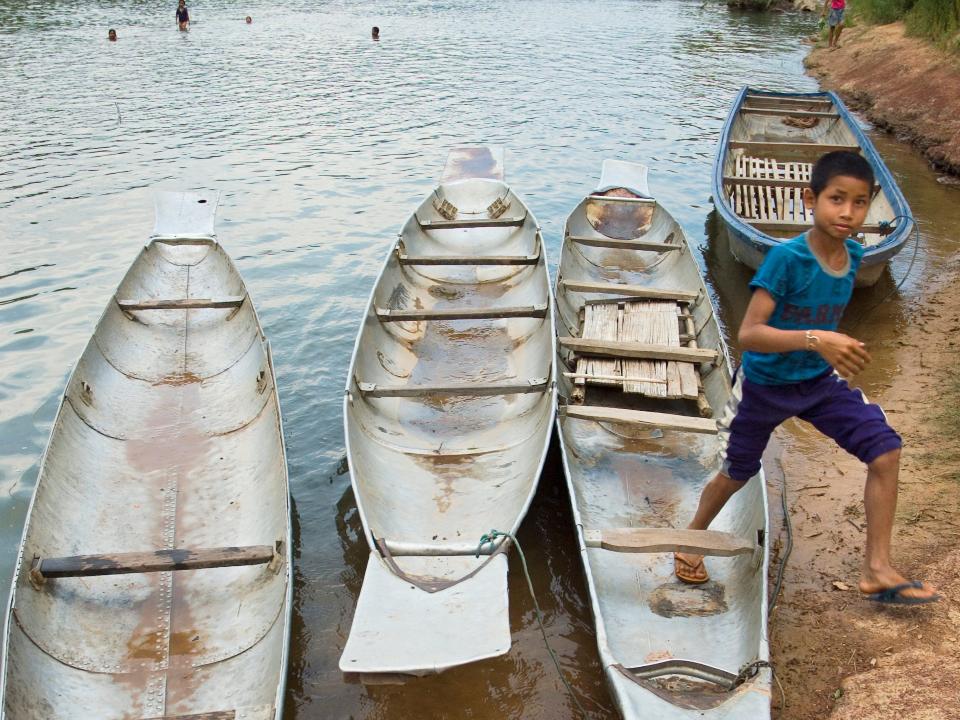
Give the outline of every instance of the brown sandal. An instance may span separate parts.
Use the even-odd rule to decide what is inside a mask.
[[[709,579],[709,574],[701,578],[693,574],[693,573],[704,566],[703,558],[692,564],[675,553],[674,557],[675,565],[675,575],[679,581],[689,584],[697,585],[706,583]]]

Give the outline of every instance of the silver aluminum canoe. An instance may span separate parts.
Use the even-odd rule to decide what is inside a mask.
[[[741,545],[744,555],[705,558],[712,581],[701,586],[683,585],[673,576],[673,529],[684,529],[694,513],[702,486],[720,469],[715,421],[703,415],[720,415],[731,392],[730,364],[712,305],[683,229],[664,207],[649,197],[644,166],[607,161],[598,191],[629,186],[633,192],[612,191],[623,198],[587,196],[566,221],[556,292],[558,333],[589,343],[607,337],[612,353],[589,358],[581,346],[572,351],[562,338],[558,344],[558,430],[581,551],[594,613],[600,657],[619,710],[624,718],[759,720],[770,717],[770,670],[762,669],[751,679],[728,692],[733,676],[750,663],[768,660],[766,584],[767,548],[766,494],[762,473],[736,494],[710,529]],[[635,348],[653,344],[684,352],[714,351],[714,360],[694,363],[692,392],[674,379],[679,363],[616,359],[628,345]],[[659,322],[660,339],[647,334]]]
[[[42,464],[26,523],[5,626],[1,712],[7,720],[135,720],[199,715],[240,720],[278,720],[282,714],[289,637],[292,586],[287,472],[280,412],[270,348],[239,273],[213,235],[217,194],[164,193],[158,196],[156,229],[112,297],[67,383]],[[143,556],[197,560],[203,569],[144,571]],[[101,575],[89,571],[112,561],[133,572]],[[79,567],[79,575],[55,576],[51,567]],[[257,564],[237,565],[239,557],[253,554]],[[82,564],[70,558],[95,555]]]
[[[476,556],[480,537],[492,529],[515,533],[531,502],[548,445],[554,412],[554,340],[552,303],[544,251],[536,218],[503,181],[502,156],[489,148],[464,148],[451,151],[442,182],[404,223],[375,284],[353,354],[344,401],[345,432],[353,489],[371,553],[340,669],[347,673],[419,675],[506,653],[510,646],[505,547],[499,539]]]

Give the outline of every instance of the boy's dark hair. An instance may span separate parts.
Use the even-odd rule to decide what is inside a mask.
[[[815,196],[820,194],[834,177],[841,176],[852,177],[863,181],[868,185],[872,196],[875,179],[875,175],[872,168],[865,158],[857,153],[846,151],[834,151],[824,155],[814,164],[811,174],[810,186]]]

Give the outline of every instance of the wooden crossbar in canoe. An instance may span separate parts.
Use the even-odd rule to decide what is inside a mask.
[[[629,203],[654,204],[658,203],[654,198],[631,197],[593,195],[587,196],[590,201],[610,202],[617,203]]]
[[[787,221],[767,220],[746,220],[751,226],[758,230],[764,231],[783,232],[803,232],[810,229],[814,223],[800,223]],[[862,225],[857,232],[868,234],[883,234],[883,230],[878,224]]]
[[[736,176],[724,175],[722,181],[724,185],[759,186],[765,187],[804,188],[811,186],[809,180],[792,179],[782,178],[763,178],[744,176]],[[874,195],[881,189],[879,184],[874,184]],[[779,168],[781,169],[785,166],[780,163]]]
[[[404,310],[376,308],[376,314],[381,321],[388,322],[411,321],[446,320],[486,319],[529,318],[546,318],[547,308],[546,303],[530,306],[491,308],[461,308],[430,310]]]
[[[568,240],[576,244],[595,247],[630,250],[639,250],[659,252],[678,250],[682,248],[680,244],[638,240],[627,240],[602,237],[568,236]]]
[[[805,110],[797,110],[774,108],[761,108],[745,106],[740,108],[740,113],[779,117],[804,117],[827,118],[838,118],[839,114],[835,112],[829,112]]]
[[[558,342],[561,346],[582,355],[606,357],[663,360],[683,362],[711,362],[717,359],[717,350],[706,348],[692,348],[669,345],[657,345],[633,342],[621,342],[569,337],[559,337]]]
[[[168,716],[149,718],[145,720],[236,720],[236,710],[229,710],[227,711],[220,711],[186,715]]]
[[[692,302],[698,297],[699,293],[695,291],[650,288],[645,286],[624,284],[590,282],[564,279],[560,281],[560,285],[566,290],[572,292],[612,295],[645,299],[652,299],[673,300],[681,302]]]
[[[794,103],[803,104],[816,103],[833,105],[832,101],[827,97],[806,98],[802,97],[773,96],[757,94],[748,94],[744,97],[746,102],[764,101],[768,102],[785,103]]]
[[[731,140],[728,145],[730,149],[738,148],[754,150],[787,151],[794,151],[805,150],[819,155],[827,152],[841,150],[856,152],[860,152],[860,147],[856,145],[851,145],[823,143],[782,142],[748,141]]]
[[[213,245],[217,242],[213,237],[199,238],[171,237],[155,237],[152,241],[167,245],[194,245],[198,246],[203,245]]]
[[[460,229],[478,228],[499,227],[517,227],[522,225],[526,219],[526,215],[522,217],[480,218],[476,219],[444,220],[423,221],[417,216],[417,221],[420,227],[425,230]]]
[[[246,296],[230,296],[232,297],[214,298],[159,299],[117,299],[116,302],[122,311],[169,310],[214,309],[239,307],[244,301]]]
[[[758,546],[752,541],[730,533],[718,531],[664,528],[617,528],[600,530],[583,530],[586,547],[600,548],[614,552],[637,553],[657,553],[678,552],[709,556],[727,557],[753,554]]]
[[[607,383],[611,382],[626,383],[647,383],[664,385],[669,383],[666,379],[651,377],[639,377],[610,374],[598,374],[567,372],[563,372],[564,376],[570,379],[575,380],[591,381]]]
[[[269,545],[192,549],[172,549],[144,552],[86,555],[55,558],[35,558],[30,571],[31,579],[40,583],[50,578],[82,577],[123,574],[205,569],[270,563],[280,552],[280,543],[275,546]]]
[[[664,429],[675,430],[705,434],[717,434],[716,421],[705,418],[663,413],[597,406],[575,405],[566,405],[559,408],[559,414],[563,417],[604,422],[632,424],[648,426]]]
[[[418,397],[439,395],[486,396],[537,393],[546,391],[549,386],[549,378],[537,378],[526,382],[510,383],[469,383],[445,385],[381,385],[373,383],[357,382],[360,391],[364,396],[376,398],[397,397]]]
[[[400,265],[423,265],[440,266],[455,265],[474,266],[497,265],[537,265],[540,259],[540,254],[525,256],[416,256],[408,255],[398,249],[397,254]]]

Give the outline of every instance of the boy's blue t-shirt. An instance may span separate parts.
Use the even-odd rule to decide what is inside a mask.
[[[784,330],[807,330],[818,329],[835,331],[852,294],[854,278],[863,256],[864,248],[852,239],[845,240],[849,258],[848,267],[838,272],[823,265],[809,248],[805,234],[771,248],[750,285],[751,289],[762,288],[769,292],[777,303],[767,325]],[[780,385],[801,382],[818,376],[830,370],[830,365],[815,351],[797,351],[778,353],[764,353],[745,351],[742,358],[743,371],[749,381],[766,385]]]

